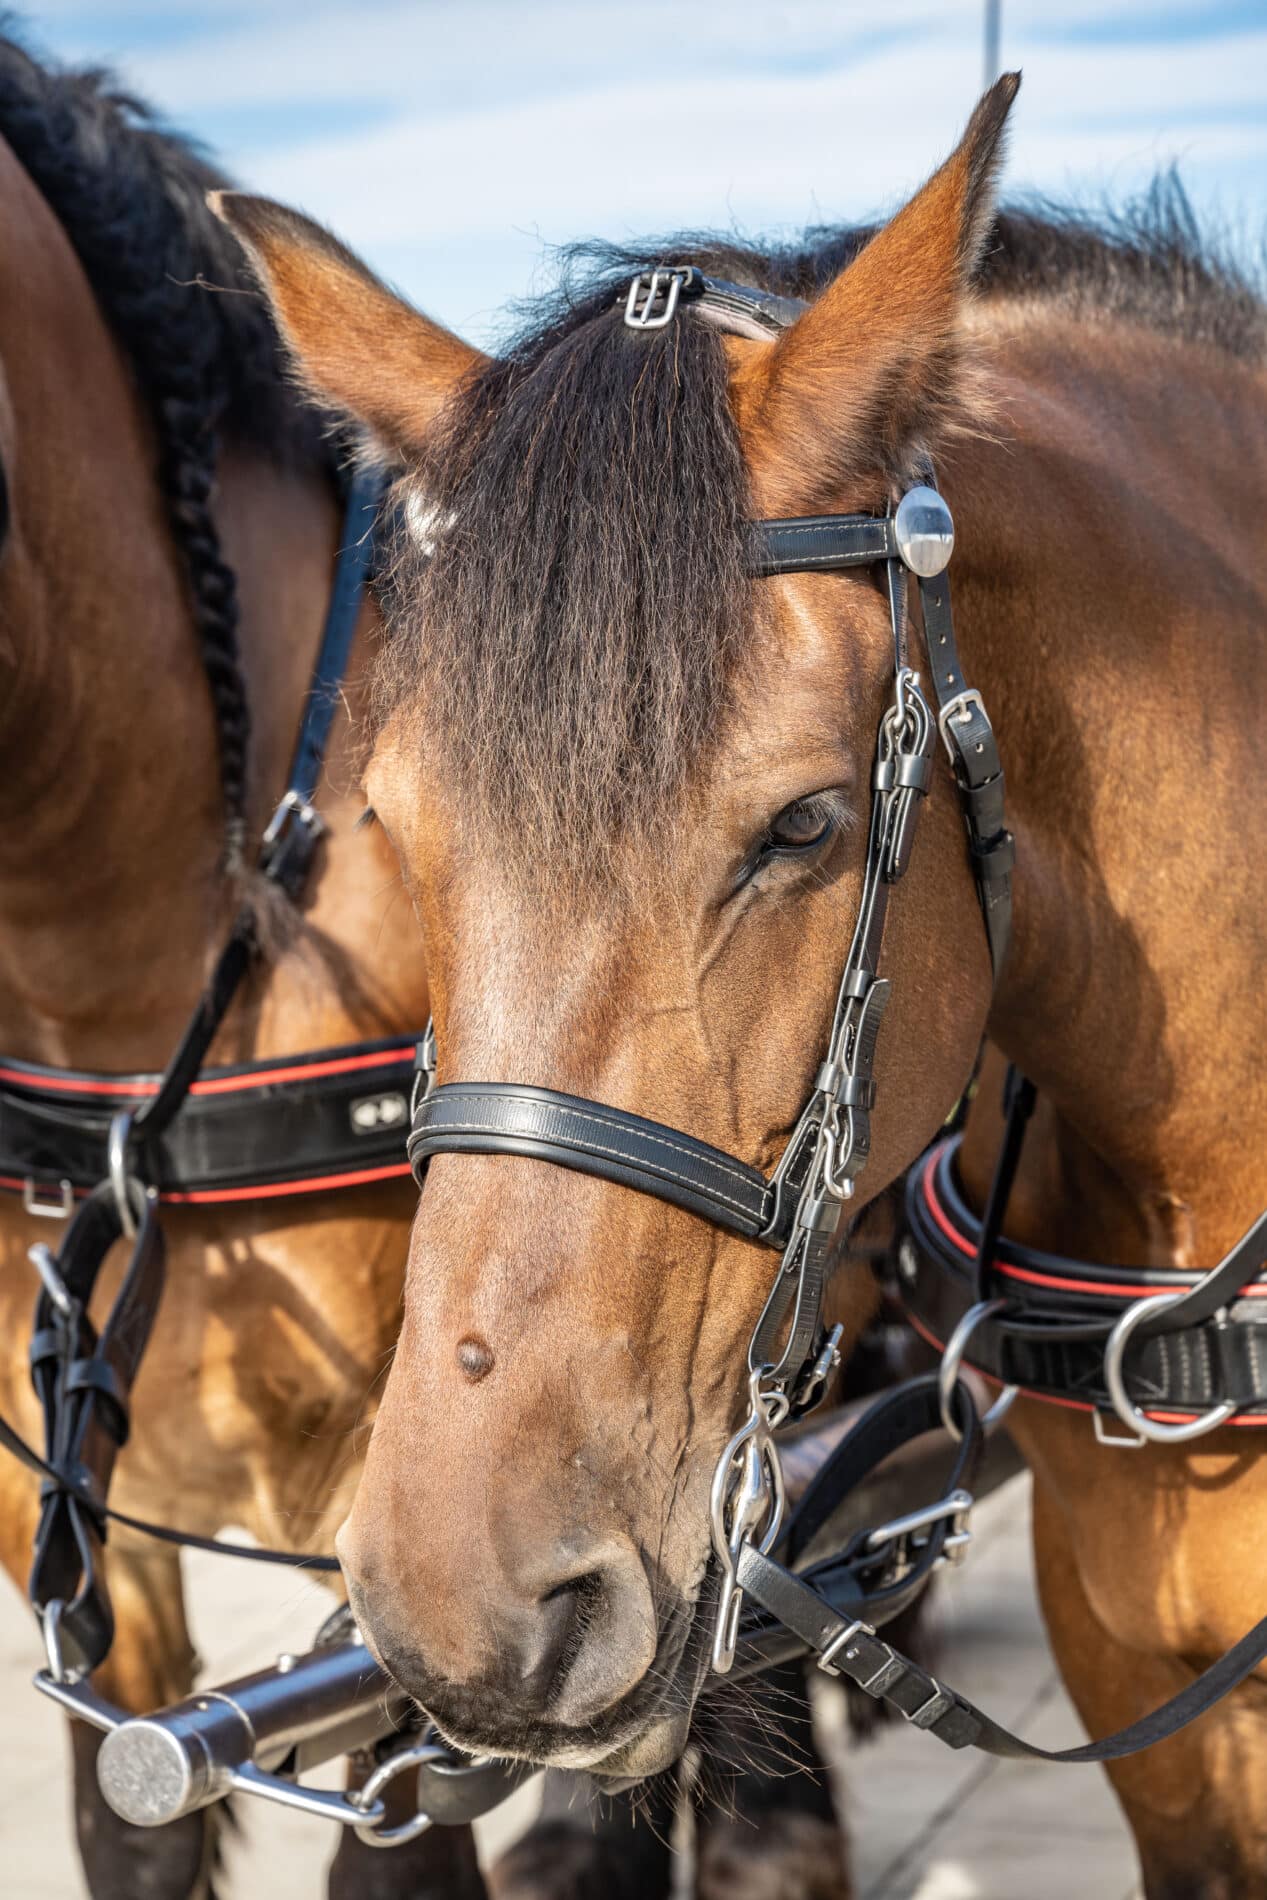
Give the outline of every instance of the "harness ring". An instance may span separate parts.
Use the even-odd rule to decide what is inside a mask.
[[[1136,1300],[1123,1312],[1106,1342],[1103,1366],[1105,1382],[1113,1408],[1120,1421],[1141,1438],[1159,1444],[1182,1443],[1205,1435],[1230,1419],[1237,1410],[1235,1401],[1224,1400],[1204,1414],[1185,1423],[1169,1423],[1153,1420],[1134,1403],[1126,1389],[1123,1373],[1125,1351],[1136,1326],[1150,1313],[1160,1313],[1187,1296],[1187,1289],[1182,1292],[1156,1294]]]
[[[961,1363],[970,1337],[982,1320],[1006,1308],[1009,1302],[1001,1297],[975,1303],[967,1310],[958,1322],[945,1345],[938,1373],[938,1392],[940,1416],[944,1428],[955,1442],[961,1441],[962,1433],[954,1417],[954,1393],[959,1381]],[[1016,1385],[1006,1385],[980,1421],[984,1433],[1002,1423],[1020,1390]]]

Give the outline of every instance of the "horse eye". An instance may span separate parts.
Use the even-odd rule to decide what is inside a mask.
[[[765,849],[775,851],[804,850],[823,841],[832,829],[833,821],[831,810],[822,798],[808,797],[794,802],[785,807],[770,824],[766,832]]]

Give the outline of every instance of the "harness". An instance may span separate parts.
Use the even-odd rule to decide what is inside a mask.
[[[0,1444],[41,1475],[41,1505],[28,1593],[43,1627],[51,1674],[59,1682],[85,1675],[103,1661],[113,1639],[113,1619],[100,1555],[110,1518],[172,1542],[332,1570],[335,1560],[237,1548],[113,1512],[106,1503],[114,1463],[128,1436],[130,1392],[161,1300],[166,1267],[159,1204],[221,1204],[313,1192],[403,1176],[409,1169],[401,1154],[412,1066],[412,1045],[396,1038],[204,1071],[203,1060],[258,951],[253,913],[242,910],[174,1054],[162,1075],[102,1076],[0,1058],[0,1188],[20,1194],[29,1213],[68,1219],[56,1256],[43,1244],[30,1250],[42,1284],[30,1353],[32,1377],[45,1423],[43,1455],[0,1419]],[[258,870],[292,899],[302,891],[324,826],[313,803],[371,562],[383,480],[365,473],[350,485],[333,588],[283,796],[262,836]],[[130,1255],[114,1305],[98,1334],[86,1313],[105,1257],[120,1239],[130,1242]]]
[[[965,1202],[957,1177],[958,1134],[936,1143],[908,1177],[905,1193],[906,1230],[897,1254],[897,1295],[913,1325],[955,1363],[968,1363],[1007,1388],[1055,1405],[1091,1413],[1099,1442],[1136,1448],[1147,1441],[1169,1444],[1193,1441],[1222,1425],[1267,1427],[1267,1211],[1259,1217],[1215,1268],[1192,1275],[1090,1263],[1029,1248],[999,1236],[1034,1097],[1033,1088],[1012,1070],[1007,1083],[1005,1136],[985,1213],[978,1219]]]
[[[945,1350],[941,1371],[886,1391],[843,1439],[788,1514],[775,1429],[815,1404],[839,1355],[840,1328],[824,1330],[821,1301],[848,1205],[869,1154],[876,1043],[890,988],[879,970],[889,894],[906,870],[940,734],[951,764],[995,978],[1009,943],[1012,853],[999,754],[980,693],[965,685],[956,648],[947,573],[954,525],[930,473],[879,516],[845,515],[759,521],[749,527],[747,565],[752,578],[884,564],[893,641],[894,691],[878,730],[861,898],[821,1065],[772,1176],[682,1130],[547,1087],[437,1080],[432,1028],[417,1045],[408,1158],[420,1184],[432,1154],[529,1155],[657,1197],[778,1252],[779,1266],[747,1353],[749,1413],[718,1460],[710,1504],[717,1587],[712,1667],[741,1676],[805,1654],[953,1747],[1064,1762],[1105,1762],[1149,1747],[1203,1714],[1267,1656],[1267,1618],[1175,1698],[1115,1735],[1062,1752],[1033,1748],[888,1644],[877,1631],[920,1593],[937,1564],[963,1555],[982,1434],[1008,1397],[982,1421],[959,1374],[968,1340],[984,1372],[1059,1399],[1072,1366],[1099,1418],[1098,1366],[1115,1410],[1134,1333],[1131,1414],[1137,1437],[1267,1417],[1260,1380],[1242,1405],[1236,1369],[1255,1372],[1267,1214],[1217,1269],[1180,1291],[1173,1277],[1065,1262],[998,1239],[1034,1093],[1014,1080],[1004,1141],[984,1216],[975,1222],[954,1183],[955,1138],[937,1144],[911,1173],[898,1277],[914,1322]],[[327,1104],[364,1085],[371,1101],[401,1091],[400,1049],[383,1045],[198,1076],[203,1054],[250,957],[250,939],[234,932],[205,1002],[163,1078],[65,1078],[85,1156],[48,1172],[63,1200],[92,1177],[105,1127],[106,1173],[75,1213],[58,1260],[34,1250],[44,1280],[32,1360],[48,1423],[48,1457],[12,1444],[46,1479],[32,1597],[41,1609],[50,1664],[37,1686],[112,1737],[124,1814],[170,1820],[233,1787],[343,1822],[381,1846],[412,1838],[431,1822],[473,1818],[505,1797],[506,1765],[461,1760],[429,1738],[384,1756],[359,1798],[297,1788],[291,1774],[261,1772],[270,1733],[319,1698],[327,1754],[346,1741],[348,1713],[379,1706],[383,1736],[396,1727],[389,1686],[340,1625],[338,1641],[219,1694],[244,1716],[231,1733],[207,1697],[129,1724],[81,1679],[109,1643],[109,1608],[96,1566],[111,1464],[127,1433],[127,1394],[162,1285],[159,1200],[303,1191],[318,1184],[294,1153],[266,1178],[238,1179],[233,1158],[182,1149],[172,1132],[174,1109],[250,1093],[330,1084]],[[801,310],[793,301],[713,280],[685,265],[641,273],[628,290],[624,321],[638,331],[667,327],[681,305],[739,335],[776,336]],[[843,1503],[891,1453],[924,1433],[947,1430],[956,1447],[945,1495],[814,1559]],[[268,876],[303,878],[318,823],[311,804],[325,728],[269,828],[263,859]],[[98,1340],[83,1316],[101,1258],[131,1222],[134,1252],[115,1307]],[[50,1072],[5,1063],[0,1084],[22,1094],[27,1146],[46,1130]],[[156,1734],[191,1768],[191,1784],[150,1799],[149,1750]],[[399,1830],[386,1830],[382,1789],[404,1771],[418,1773],[419,1812]],[[919,587],[932,705],[909,661],[908,575]],[[1156,1411],[1174,1403],[1200,1414],[1174,1424]],[[1053,1317],[1050,1302],[1072,1293],[1078,1313]]]

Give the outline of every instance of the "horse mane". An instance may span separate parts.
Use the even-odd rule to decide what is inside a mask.
[[[548,850],[552,869],[611,876],[611,841],[658,827],[716,732],[738,670],[750,611],[741,558],[747,484],[727,398],[725,362],[712,329],[686,315],[654,338],[624,327],[618,291],[640,267],[689,260],[713,276],[812,300],[869,240],[876,227],[810,230],[798,243],[759,245],[689,232],[632,247],[587,243],[564,250],[557,287],[518,309],[526,328],[458,397],[416,472],[387,602],[390,631],[379,684],[382,716],[423,695],[427,743],[449,758],[469,803],[529,865]],[[1041,205],[999,214],[977,282],[982,300],[1029,299],[1088,317],[1132,323],[1259,361],[1267,341],[1267,312],[1251,278],[1204,240],[1177,178],[1168,174],[1126,212],[1097,218]]]
[[[236,579],[222,556],[212,506],[220,438],[227,435],[286,467],[333,469],[332,450],[323,440],[320,425],[287,376],[269,311],[253,283],[236,240],[205,206],[206,190],[227,183],[194,144],[172,133],[102,71],[41,65],[13,38],[11,21],[0,17],[0,131],[68,236],[108,325],[126,355],[156,431],[157,477],[174,537],[188,571],[192,612],[215,712],[226,829],[225,862],[236,872],[242,864],[246,833],[249,711],[238,649]]]
[[[136,380],[161,427],[165,402],[175,399],[198,404],[208,424],[287,464],[321,461],[325,455],[317,422],[286,374],[267,303],[258,295],[238,241],[206,207],[205,193],[228,182],[194,142],[164,127],[146,105],[118,87],[108,71],[41,64],[12,36],[12,22],[0,15],[0,135],[6,140],[67,234],[109,326],[129,358]]]
[[[1081,209],[1038,198],[1000,210],[983,248],[975,285],[982,299],[1014,299],[1060,307],[1079,318],[1129,322],[1192,343],[1209,344],[1251,363],[1267,357],[1267,312],[1262,275],[1203,227],[1174,168],[1158,174],[1144,193],[1119,208]],[[706,274],[809,301],[817,297],[878,231],[878,223],[844,227],[815,225],[790,243],[748,242],[711,233],[685,233],[631,247],[588,242],[563,249],[558,302],[566,306],[577,280],[626,277],[645,264],[685,259],[696,263]]]

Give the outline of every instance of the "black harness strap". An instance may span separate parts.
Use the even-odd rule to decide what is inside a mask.
[[[207,1204],[269,1198],[409,1175],[404,1150],[414,1063],[413,1040],[399,1037],[201,1070],[174,1119],[145,1145],[145,1176],[166,1203]],[[0,1188],[27,1196],[28,1205],[57,1207],[66,1183],[76,1194],[88,1191],[108,1173],[110,1129],[119,1110],[138,1111],[161,1087],[161,1075],[107,1076],[55,1069],[11,1060],[0,1061]]]
[[[1130,1400],[1147,1416],[1171,1425],[1197,1421],[1216,1407],[1232,1403],[1238,1425],[1267,1427],[1267,1215],[1261,1216],[1218,1265],[1196,1278],[1168,1271],[1087,1263],[998,1239],[988,1243],[987,1221],[975,1216],[961,1192],[954,1167],[961,1139],[952,1136],[936,1144],[908,1176],[905,1199],[906,1232],[899,1247],[897,1296],[918,1330],[942,1346],[982,1296],[996,1303],[974,1323],[964,1358],[976,1371],[1035,1396],[1112,1417],[1118,1413],[1105,1376],[1106,1349],[1116,1326],[1141,1300],[1166,1295],[1171,1303],[1142,1316],[1133,1328],[1122,1371]]]
[[[153,1175],[154,1151],[188,1098],[208,1049],[258,951],[253,914],[242,910],[167,1069],[138,1109],[116,1108],[107,1131],[108,1173],[68,1223],[56,1261],[45,1248],[32,1254],[43,1281],[31,1350],[32,1378],[44,1418],[45,1454],[36,1454],[7,1422],[0,1421],[0,1442],[42,1476],[41,1505],[29,1591],[42,1626],[55,1679],[89,1672],[103,1661],[113,1638],[113,1619],[100,1553],[111,1513],[106,1502],[115,1460],[128,1435],[130,1390],[161,1300],[165,1263]],[[364,590],[370,534],[383,487],[379,474],[361,474],[351,485],[331,602],[294,753],[288,787],[264,835],[259,864],[262,874],[294,898],[305,881],[322,827],[312,801]],[[86,1315],[101,1267],[117,1241],[126,1236],[134,1243],[122,1284],[99,1338]],[[127,1517],[131,1527],[172,1541],[234,1551],[212,1539],[191,1539]]]
[[[954,1749],[972,1746],[995,1756],[1072,1764],[1095,1764],[1121,1759],[1163,1741],[1200,1717],[1249,1676],[1267,1656],[1267,1617],[1258,1623],[1236,1645],[1174,1697],[1127,1727],[1099,1740],[1063,1750],[1047,1750],[1022,1740],[884,1641],[868,1622],[837,1613],[817,1590],[748,1543],[737,1561],[742,1590],[791,1631],[827,1673],[844,1675],[861,1689]]]

